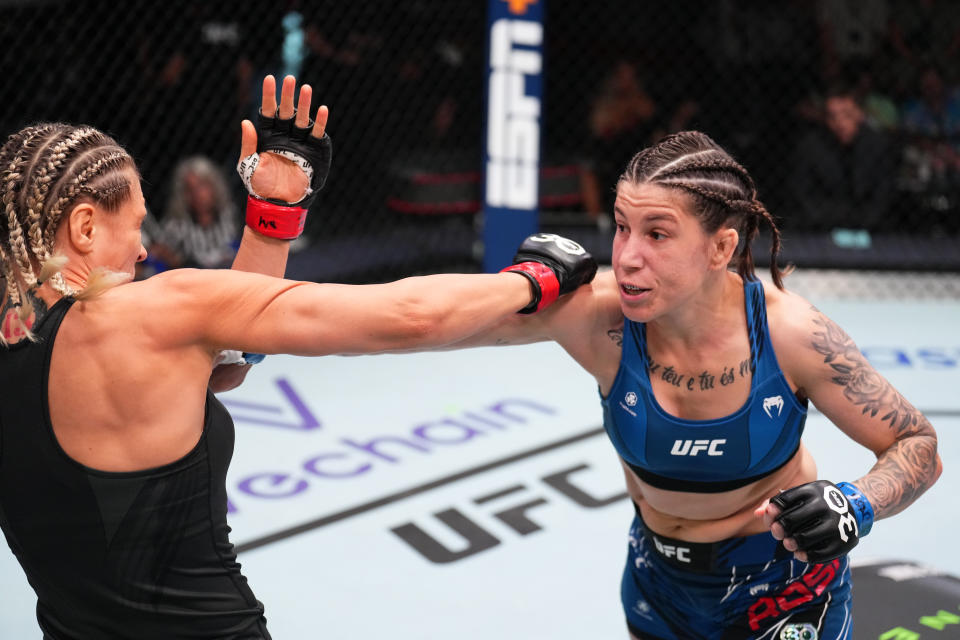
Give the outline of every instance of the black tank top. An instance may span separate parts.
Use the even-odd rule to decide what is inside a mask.
[[[59,446],[51,426],[47,390],[50,360],[56,332],[74,300],[65,297],[55,304],[35,328],[38,342],[23,341],[0,351],[0,527],[38,597],[37,617],[46,639],[134,638],[138,640],[186,638],[269,639],[262,604],[257,601],[240,571],[233,545],[228,540],[226,476],[234,445],[234,427],[228,412],[210,391],[207,395],[203,432],[196,447],[180,460],[155,469],[120,473],[92,470],[70,458]]]

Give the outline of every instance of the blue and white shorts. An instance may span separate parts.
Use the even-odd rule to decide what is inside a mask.
[[[800,562],[767,532],[708,544],[691,543],[664,537],[649,531],[638,516],[631,526],[627,563],[621,585],[621,596],[630,633],[642,640],[745,640],[849,640],[852,630],[851,607],[851,577],[847,556],[821,565]]]

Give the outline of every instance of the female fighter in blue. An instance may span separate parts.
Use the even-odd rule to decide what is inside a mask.
[[[634,639],[851,638],[850,570],[847,554],[878,520],[901,512],[935,482],[941,471],[936,434],[927,419],[876,372],[842,328],[800,296],[785,291],[776,261],[781,238],[747,171],[706,134],[682,131],[635,155],[617,184],[612,269],[540,315],[515,317],[457,346],[494,345],[554,339],[598,381],[605,428],[621,459],[636,512],[622,584],[622,600],[629,630]],[[834,482],[819,478],[813,457],[800,439],[811,400],[843,432],[878,456],[876,464],[860,477]],[[755,275],[751,245],[762,222],[771,227],[772,284],[763,284]],[[519,248],[519,261],[549,238],[533,235]]]

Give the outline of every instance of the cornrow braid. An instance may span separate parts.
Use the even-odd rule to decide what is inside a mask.
[[[717,151],[711,158],[692,157],[686,162],[678,164],[663,172],[660,177],[667,177],[678,174],[699,171],[710,172],[708,171],[722,172],[733,171],[748,185],[752,195],[757,192],[753,180],[744,167],[728,156],[722,155]]]
[[[684,131],[667,136],[655,145],[641,151],[632,157],[619,181],[634,184],[650,183],[684,191],[692,198],[695,205],[693,212],[708,233],[713,233],[725,225],[735,228],[739,234],[741,243],[734,259],[738,274],[745,279],[756,279],[752,247],[762,221],[771,227],[771,274],[774,284],[783,290],[782,276],[789,271],[779,269],[777,261],[781,248],[781,235],[774,219],[757,197],[756,185],[747,170],[707,135],[696,131]]]
[[[57,176],[60,168],[67,159],[69,151],[78,146],[85,137],[98,132],[91,128],[87,127],[77,129],[64,139],[53,146],[46,161],[40,164],[35,180],[31,198],[28,202],[28,221],[31,244],[31,249],[36,257],[40,260],[46,260],[49,256],[49,252],[44,246],[42,215],[51,181]],[[48,228],[55,227],[57,220],[47,224]],[[35,277],[32,282],[27,284],[37,283]]]
[[[64,130],[64,125],[52,124],[45,124],[23,130],[19,136],[13,136],[4,148],[13,155],[4,178],[4,206],[6,217],[7,235],[6,239],[7,252],[16,262],[16,270],[10,264],[12,278],[8,278],[8,291],[14,285],[11,295],[11,302],[18,306],[28,299],[20,289],[21,281],[28,287],[32,286],[36,280],[30,254],[24,240],[24,222],[20,214],[23,210],[27,192],[25,187],[32,168],[36,163],[37,156],[43,153],[53,139]]]
[[[19,287],[15,284],[16,280],[11,263],[8,261],[6,252],[0,244],[0,260],[2,260],[2,268],[5,287],[11,304],[16,307],[21,307],[21,302]],[[7,342],[6,337],[2,331],[0,331],[0,344],[7,346]],[[32,334],[27,333],[28,337]],[[0,321],[4,320],[0,317]],[[21,322],[25,329],[25,325]]]
[[[116,206],[130,190],[126,180],[116,174],[124,168],[129,160],[128,154],[118,146],[110,145],[87,153],[75,159],[64,173],[64,178],[58,186],[58,191],[62,189],[62,195],[58,195],[46,213],[45,229],[43,237],[43,245],[48,248],[52,247],[54,236],[61,217],[68,204],[75,203],[82,195],[89,195],[102,204]],[[93,179],[109,175],[113,180],[104,180],[107,184],[101,184]],[[79,167],[79,172],[71,176]]]
[[[60,273],[65,261],[62,256],[53,256],[56,233],[64,213],[84,198],[109,211],[114,211],[128,199],[132,188],[124,171],[135,168],[132,157],[110,137],[90,126],[79,127],[60,123],[42,123],[22,130],[10,136],[0,150],[0,201],[4,207],[0,219],[0,258],[5,290],[11,304],[18,307],[21,326],[29,338],[34,339],[25,323],[32,309],[30,292],[47,279],[54,290],[63,295],[76,295]]]

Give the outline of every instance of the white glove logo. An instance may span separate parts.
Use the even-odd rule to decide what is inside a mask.
[[[561,250],[568,254],[578,256],[585,254],[584,248],[579,244],[571,240],[555,234],[543,233],[538,233],[529,237],[527,240],[545,243],[553,243]]]

